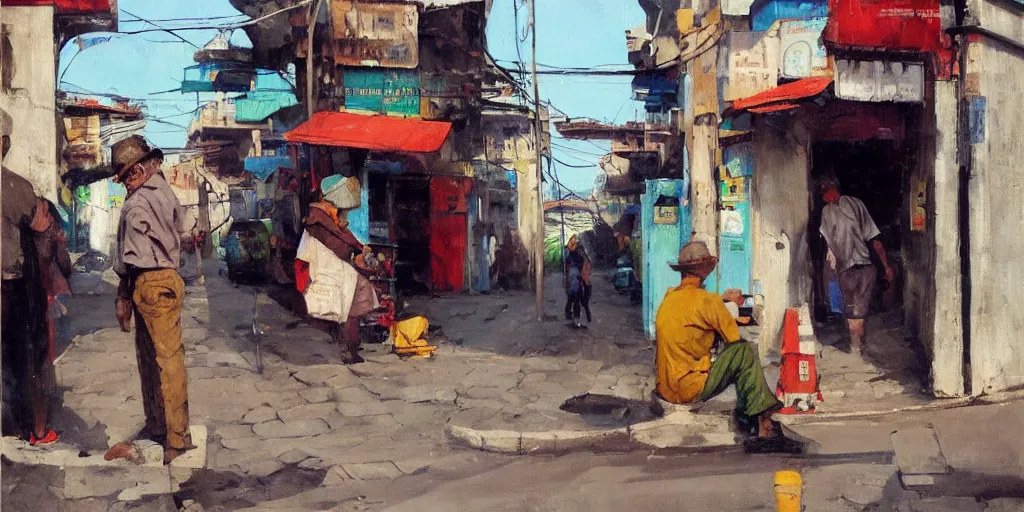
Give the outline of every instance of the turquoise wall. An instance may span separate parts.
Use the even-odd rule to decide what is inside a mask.
[[[742,143],[726,147],[723,151],[723,161],[730,178],[743,178],[742,186],[735,191],[727,191],[720,183],[719,190],[720,206],[725,210],[731,210],[737,213],[730,216],[732,221],[739,220],[738,230],[735,223],[728,225],[724,222],[726,216],[721,214],[718,240],[720,261],[715,273],[710,276],[706,284],[707,289],[720,294],[728,289],[737,288],[747,294],[751,293],[751,277],[753,257],[750,206],[750,184],[753,174],[753,158],[750,143]],[[729,200],[736,199],[738,194],[743,200]]]
[[[646,180],[646,191],[641,200],[643,255],[643,321],[646,334],[651,339],[655,338],[655,317],[667,290],[680,285],[681,275],[670,268],[669,264],[677,261],[681,247],[690,240],[692,233],[692,222],[688,199],[688,182],[681,179]],[[655,223],[655,215],[659,199],[664,203],[674,200],[678,209],[676,222],[672,224]]]

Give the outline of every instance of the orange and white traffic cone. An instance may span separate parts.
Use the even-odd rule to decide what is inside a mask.
[[[787,414],[807,413],[814,412],[815,403],[823,400],[819,388],[819,377],[816,370],[817,341],[810,320],[809,309],[805,304],[801,309],[793,308],[787,309],[784,318],[780,373],[776,391],[777,396],[784,406],[780,413]]]

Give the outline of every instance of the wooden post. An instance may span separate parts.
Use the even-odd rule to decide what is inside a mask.
[[[542,172],[543,138],[541,115],[541,104],[539,96],[539,85],[537,72],[536,51],[537,42],[535,0],[529,0],[529,23],[532,34],[532,74],[535,115],[535,123],[534,127],[536,144],[536,159],[535,166],[537,178],[538,227],[535,242],[535,271],[536,305],[538,321],[543,323],[544,319],[543,285],[544,279],[544,216],[542,186],[543,181]]]
[[[313,76],[314,40],[316,21],[322,6],[324,0],[317,0],[316,4],[311,6],[309,16],[307,16],[308,23],[307,28],[307,35],[308,41],[306,60],[306,89],[307,111],[308,117],[311,118],[315,111],[314,98]]]

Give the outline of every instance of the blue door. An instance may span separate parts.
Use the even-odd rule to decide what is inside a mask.
[[[643,256],[643,319],[645,332],[649,339],[655,339],[655,317],[667,290],[680,285],[681,275],[670,268],[669,264],[677,261],[680,249],[692,237],[692,222],[688,199],[688,187],[686,181],[679,179],[646,180],[646,191],[641,201]]]
[[[726,290],[736,288],[747,294],[751,294],[752,250],[752,238],[750,226],[750,183],[753,171],[753,159],[750,143],[741,143],[724,148],[723,157],[725,165],[725,174],[720,176],[719,185],[720,216],[718,244],[719,264],[706,283],[706,289],[721,294]]]

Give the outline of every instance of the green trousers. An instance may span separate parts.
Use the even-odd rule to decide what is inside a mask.
[[[711,366],[707,380],[699,398],[703,401],[707,400],[721,393],[735,383],[737,391],[737,412],[749,417],[755,417],[768,410],[781,404],[768,386],[761,367],[759,358],[751,344],[742,340],[737,342],[725,344],[723,349]]]

